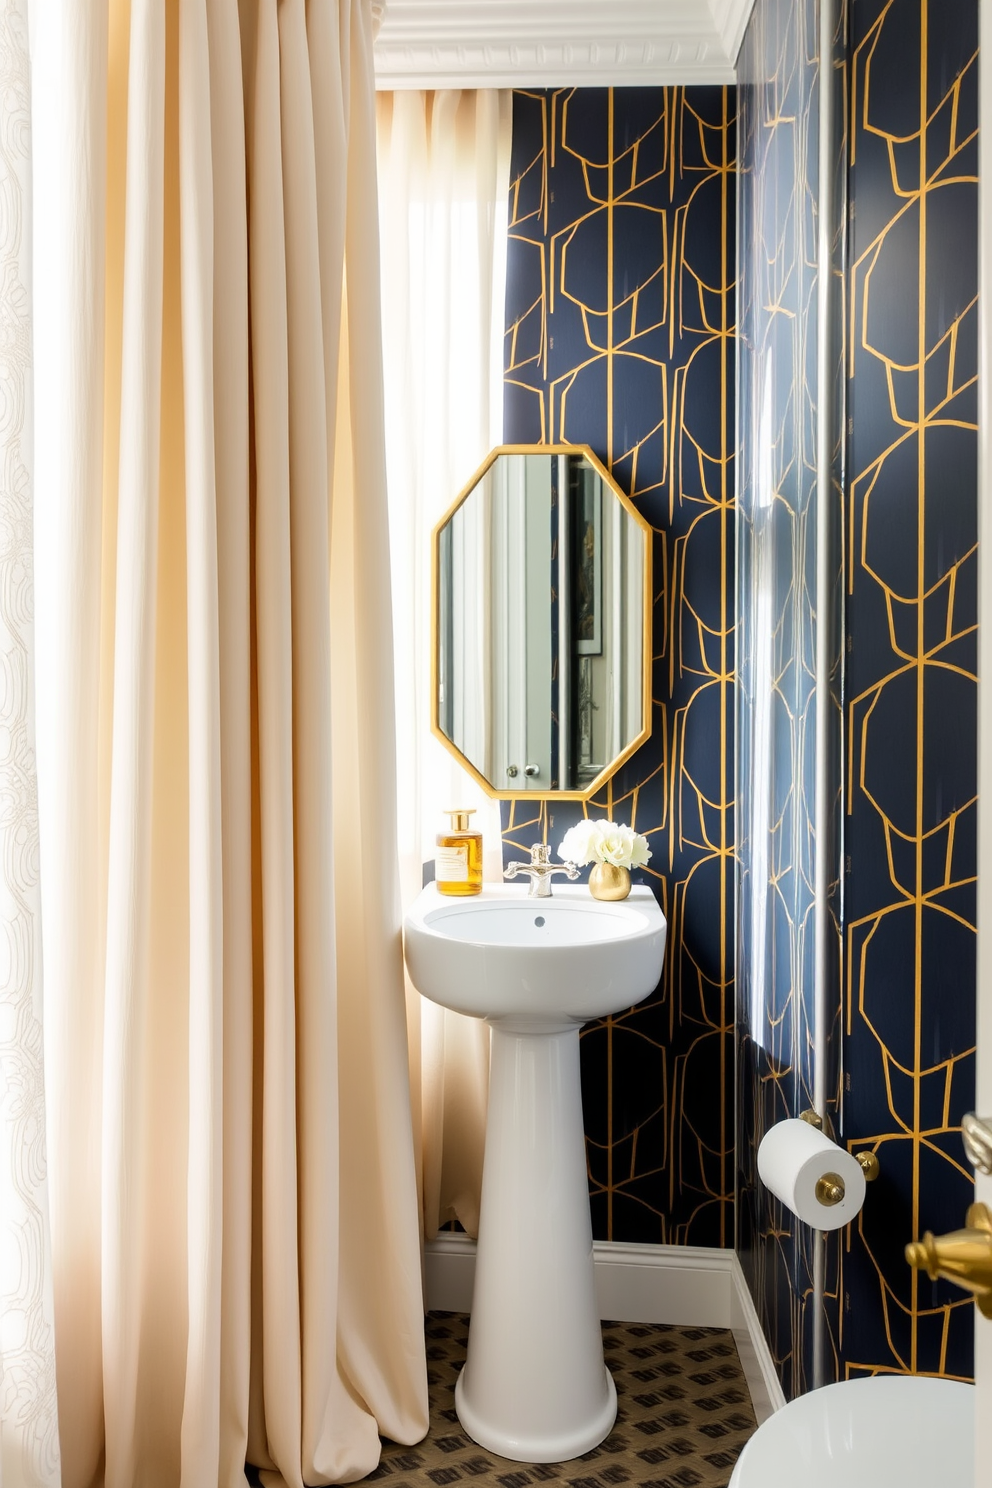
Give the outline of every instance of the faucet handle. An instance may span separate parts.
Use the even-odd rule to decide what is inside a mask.
[[[510,863],[504,870],[504,879],[513,879],[519,874],[526,874],[530,880],[529,896],[545,898],[549,896],[551,879],[553,874],[563,874],[573,881],[579,876],[579,869],[571,862],[555,865],[550,862],[550,850],[545,843],[537,843],[532,846],[530,863],[526,864],[516,861]]]
[[[968,1209],[964,1228],[936,1238],[929,1230],[921,1241],[908,1244],[905,1248],[906,1259],[912,1268],[924,1270],[933,1281],[940,1276],[973,1293],[979,1309],[986,1318],[992,1317],[992,1214],[983,1203],[974,1203]]]

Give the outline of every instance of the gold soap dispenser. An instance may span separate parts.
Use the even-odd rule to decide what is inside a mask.
[[[451,818],[451,827],[436,836],[435,879],[438,891],[443,894],[453,896],[466,896],[480,893],[482,889],[482,834],[470,829],[469,819],[475,809],[457,809],[444,812]]]

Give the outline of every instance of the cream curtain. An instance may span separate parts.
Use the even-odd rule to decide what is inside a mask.
[[[484,837],[486,880],[502,877],[499,805],[491,801],[434,738],[430,729],[431,529],[493,446],[501,442],[505,261],[511,113],[510,91],[409,91],[377,97],[389,511],[393,561],[400,861],[405,902],[420,890],[423,862],[432,858],[444,807],[472,806]],[[425,1233],[429,1239],[446,1220],[457,1217],[471,1234],[477,1233],[488,1080],[488,1027],[430,1004],[409,991],[415,1117],[421,1125],[421,1170]]]
[[[351,1481],[376,1467],[380,1433],[411,1443],[427,1430],[416,1184],[407,1069],[394,812],[393,701],[380,349],[370,4],[361,0],[37,0],[32,14],[37,434],[35,513],[39,802],[45,979],[45,1038],[58,1401],[65,1487],[243,1484],[246,1456],[272,1485]]]

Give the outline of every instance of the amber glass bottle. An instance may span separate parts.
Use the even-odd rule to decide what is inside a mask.
[[[482,834],[469,829],[469,817],[474,814],[473,810],[458,809],[445,812],[451,819],[450,830],[439,832],[436,839],[435,880],[439,892],[453,896],[466,896],[480,893],[482,888]]]

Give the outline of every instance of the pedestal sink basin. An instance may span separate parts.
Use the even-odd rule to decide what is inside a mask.
[[[530,897],[515,885],[490,886],[471,899],[445,899],[431,884],[415,901],[405,922],[406,959],[412,982],[424,996],[458,1012],[485,1018],[492,1030],[490,1088],[478,1251],[467,1360],[456,1388],[455,1405],[464,1430],[484,1448],[517,1461],[560,1462],[588,1452],[610,1432],[617,1410],[613,1382],[605,1368],[595,1289],[579,1072],[579,1030],[583,1022],[625,1010],[656,990],[662,972],[667,924],[649,888],[637,887],[622,903],[600,903],[582,886],[557,888],[551,898]]]

